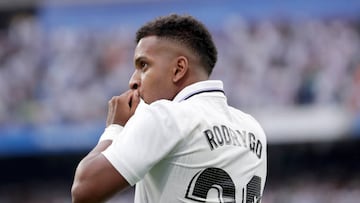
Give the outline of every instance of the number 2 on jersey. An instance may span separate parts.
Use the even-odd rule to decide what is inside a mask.
[[[187,189],[186,193],[185,198],[199,202],[206,202],[207,197],[209,190],[213,189],[218,192],[218,203],[236,203],[235,192],[235,185],[233,181],[227,172],[221,169],[217,168],[208,168],[197,172],[190,182]],[[257,176],[253,176],[253,178],[247,183],[246,188],[242,188],[242,203],[244,203],[245,197],[246,199],[246,203],[260,203],[261,198],[260,194],[261,190],[261,178]],[[246,192],[246,197],[244,196]]]

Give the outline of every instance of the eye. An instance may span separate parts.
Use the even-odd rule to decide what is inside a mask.
[[[141,62],[139,64],[141,69],[147,68],[148,65],[149,64],[143,61],[139,61]]]

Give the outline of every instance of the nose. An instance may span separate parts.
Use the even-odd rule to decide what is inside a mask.
[[[129,83],[129,85],[130,89],[135,90],[139,88],[141,83],[140,82],[140,78],[138,74],[137,75],[137,71],[135,71],[131,77]]]

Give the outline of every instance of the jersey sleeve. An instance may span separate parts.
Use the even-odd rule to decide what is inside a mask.
[[[148,105],[142,102],[139,105],[134,115],[131,117],[121,133],[103,153],[103,154],[122,176],[127,180],[130,185],[134,185],[143,178],[148,171],[157,163],[167,155],[177,144],[181,139],[180,132],[173,117],[169,112],[169,107],[160,103],[153,105]]]

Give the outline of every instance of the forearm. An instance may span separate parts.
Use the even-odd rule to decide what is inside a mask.
[[[88,173],[88,169],[92,169],[92,164],[97,161],[96,160],[97,156],[102,156],[101,152],[102,152],[108,148],[111,144],[114,139],[119,135],[122,130],[123,127],[119,125],[114,124],[107,127],[104,132],[101,136],[97,145],[82,159],[77,168],[75,175],[75,181]]]
[[[91,162],[91,160],[95,158],[95,157],[99,155],[111,145],[112,141],[113,140],[102,140],[83,158],[79,164],[79,167],[82,164],[86,164],[87,162]]]
[[[98,178],[102,176],[97,173],[101,172],[101,168],[99,166],[99,156],[102,156],[101,152],[105,150],[113,142],[110,140],[104,140],[97,144],[95,148],[87,155],[82,159],[78,166],[76,170],[73,184],[72,189],[72,194],[73,202],[75,203],[88,202],[86,203],[96,202],[100,202],[104,200],[108,194],[102,194],[101,189],[96,183]]]
[[[107,120],[107,126],[101,137],[99,142],[91,152],[83,158],[76,169],[73,186],[72,187],[72,199],[74,203],[79,203],[84,202],[88,203],[97,202],[101,202],[110,197],[118,191],[129,186],[128,182],[126,180],[112,165],[101,152],[107,149],[111,144],[113,140],[120,136],[123,127],[131,116],[133,115],[140,101],[140,98],[136,91],[130,90],[121,95],[113,97],[109,102],[109,106]]]
[[[75,174],[74,181],[72,189],[72,194],[73,202],[79,203],[84,202],[88,203],[95,202],[101,202],[105,200],[110,197],[118,191],[128,186],[129,185],[119,172],[115,169],[112,165],[105,157],[105,156],[101,153],[109,147],[114,139],[119,136],[121,132],[123,127],[119,125],[114,124],[107,127],[101,137],[98,143],[91,152],[82,159],[77,168]]]

